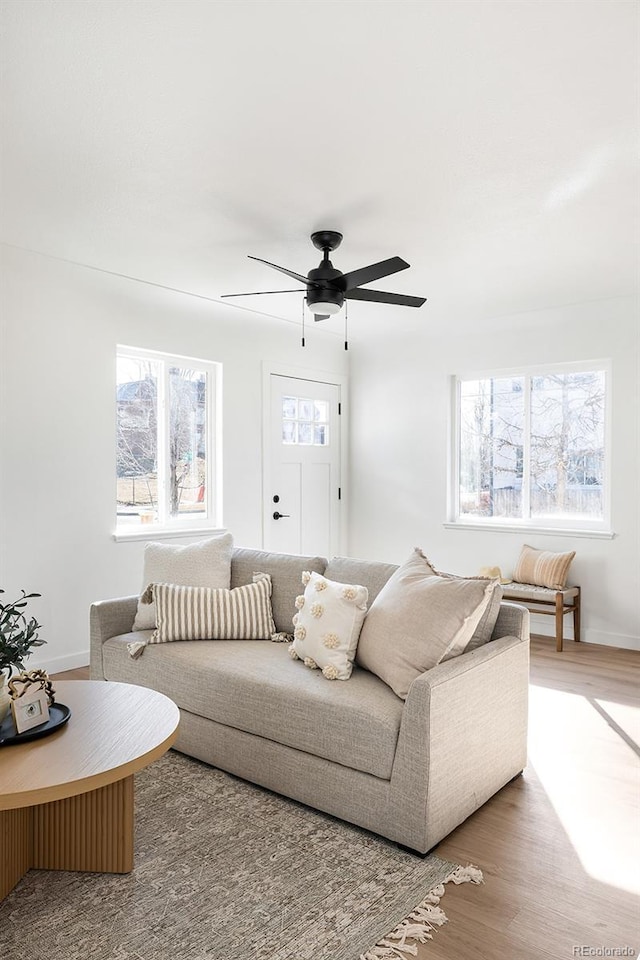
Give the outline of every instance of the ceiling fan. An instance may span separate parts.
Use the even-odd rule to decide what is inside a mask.
[[[311,240],[314,246],[323,252],[323,258],[318,267],[310,270],[306,277],[293,271],[253,256],[249,257],[287,275],[305,285],[304,289],[267,291],[223,295],[223,298],[298,292],[306,293],[307,306],[314,315],[316,321],[324,320],[339,312],[345,300],[357,300],[415,307],[420,307],[426,302],[426,298],[398,294],[363,288],[363,285],[409,268],[409,264],[398,256],[344,274],[333,266],[328,255],[339,246],[344,236],[340,232],[329,230],[320,230],[311,234]]]

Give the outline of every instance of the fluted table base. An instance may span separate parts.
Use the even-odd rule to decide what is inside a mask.
[[[0,811],[0,900],[9,893],[29,869],[63,870],[116,873],[129,873],[133,868],[133,775],[98,789],[44,804],[17,809]]]

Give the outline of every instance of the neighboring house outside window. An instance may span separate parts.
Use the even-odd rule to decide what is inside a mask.
[[[168,355],[134,348],[117,347],[116,421],[116,497],[117,533],[169,530],[187,530],[214,527],[220,522],[220,492],[218,480],[220,464],[216,419],[219,415],[218,395],[221,376],[220,365],[212,362]]]
[[[607,361],[580,364],[568,364],[514,371],[501,371],[455,378],[452,504],[451,518],[454,522],[487,526],[546,528],[605,531],[609,525],[608,492],[608,407],[609,371]]]

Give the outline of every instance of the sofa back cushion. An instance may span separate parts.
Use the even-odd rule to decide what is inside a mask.
[[[324,574],[327,562],[326,558],[283,554],[244,548],[235,548],[232,555],[231,566],[231,589],[253,583],[254,572],[262,572],[271,575],[272,587],[271,601],[276,630],[284,633],[293,634],[292,619],[296,612],[295,601],[300,592],[302,573],[306,570]]]
[[[330,580],[348,584],[359,584],[366,587],[368,591],[368,602],[370,607],[391,576],[395,573],[398,568],[396,564],[342,557],[333,557],[327,564],[324,574]]]

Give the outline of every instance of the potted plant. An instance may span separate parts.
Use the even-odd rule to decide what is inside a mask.
[[[22,596],[16,600],[5,604],[0,597],[0,723],[4,719],[9,707],[10,699],[7,687],[7,683],[14,670],[22,671],[24,667],[24,660],[30,655],[33,648],[43,645],[47,642],[39,637],[38,632],[41,626],[34,617],[27,619],[25,609],[29,600],[41,595],[37,593],[26,594],[22,589]],[[0,589],[0,595],[6,591]]]

